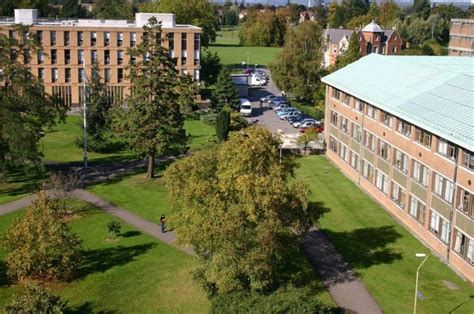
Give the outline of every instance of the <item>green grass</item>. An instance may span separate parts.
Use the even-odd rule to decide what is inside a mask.
[[[327,210],[320,224],[323,231],[344,257],[353,267],[369,290],[386,313],[408,313],[413,310],[413,300],[416,269],[421,261],[414,256],[416,252],[430,253],[428,249],[398,223],[383,209],[346,177],[323,156],[315,156],[301,159],[301,166],[296,172],[298,177],[308,183],[312,193],[311,201],[317,202]],[[473,285],[465,282],[436,257],[431,255],[421,270],[419,289],[426,299],[418,302],[418,313],[471,313],[474,306],[474,292]],[[456,291],[449,290],[442,280],[453,282],[460,288]]]
[[[51,285],[53,290],[67,300],[71,309],[79,312],[156,313],[206,313],[208,308],[208,301],[203,291],[190,277],[190,271],[194,263],[194,258],[169,245],[162,243],[147,235],[138,232],[126,224],[122,222],[122,234],[116,241],[104,240],[108,237],[106,225],[113,218],[102,212],[88,207],[87,212],[82,212],[80,218],[74,220],[70,223],[73,231],[77,233],[84,241],[86,252],[79,272],[81,277],[69,283]],[[20,294],[22,289],[20,285],[7,282],[4,265],[1,261],[5,258],[6,253],[0,246],[0,309],[7,303],[13,294]],[[19,217],[23,211],[0,217],[0,233],[6,230],[15,217]]]
[[[215,43],[212,44],[216,45],[239,45],[240,43],[238,35],[239,33],[239,28],[240,27],[237,26],[233,27],[226,27],[221,29],[221,31],[218,31]]]
[[[191,139],[190,148],[192,150],[197,150],[204,146],[208,143],[209,138],[214,134],[215,134],[215,130],[212,126],[205,124],[199,120],[193,120],[189,119],[185,121],[184,127],[185,127],[187,133],[191,135]]]

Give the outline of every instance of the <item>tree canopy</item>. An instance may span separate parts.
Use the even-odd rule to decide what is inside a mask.
[[[241,26],[239,33],[240,44],[247,46],[282,46],[285,41],[285,37],[287,26],[287,16],[279,14],[269,10],[262,12],[254,10],[248,13],[245,21]]]
[[[212,108],[217,111],[221,111],[223,107],[228,106],[232,108],[238,108],[240,104],[239,92],[233,83],[231,78],[231,74],[229,69],[223,68],[219,74],[215,87],[214,91],[212,93]]]
[[[94,0],[94,6],[92,12],[93,17],[97,19],[120,19],[133,20],[134,16],[135,10],[132,4],[125,0]]]

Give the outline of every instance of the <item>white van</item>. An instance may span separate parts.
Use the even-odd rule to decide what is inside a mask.
[[[252,109],[251,104],[249,100],[244,98],[240,98],[240,114],[245,117],[250,117],[252,114]]]
[[[266,79],[260,77],[254,74],[253,73],[250,77],[250,86],[263,86],[267,84],[267,83]]]

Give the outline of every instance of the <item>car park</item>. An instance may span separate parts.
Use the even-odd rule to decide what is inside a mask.
[[[274,108],[275,112],[278,113],[278,112],[291,107],[289,104],[283,103],[278,106]]]
[[[297,121],[292,124],[293,126],[293,127],[297,128],[301,127],[302,124],[308,122],[313,123],[315,124],[320,122],[312,118],[306,118],[304,119],[303,119],[299,121]]]
[[[298,109],[297,111],[293,111],[285,112],[285,114],[279,116],[281,120],[286,120],[291,117],[296,116],[300,116],[301,114],[301,113]]]
[[[287,121],[291,124],[295,123],[296,122],[300,121],[304,118],[303,117],[300,113],[299,115],[294,115],[287,118]]]
[[[300,133],[304,133],[308,130],[314,130],[319,133],[323,132],[324,130],[324,123],[318,123],[320,124],[315,124],[305,127],[301,127],[299,130]]]
[[[292,107],[288,107],[288,108],[281,110],[277,112],[277,116],[281,118],[289,114],[290,113],[297,112],[295,113],[299,113],[301,112],[297,109]]]
[[[286,101],[285,97],[281,96],[278,96],[276,97],[269,102],[269,104],[273,107],[278,106],[283,103],[286,103]]]
[[[258,99],[262,102],[268,103],[269,102],[275,98],[279,96],[273,95],[268,95],[264,97],[259,98],[261,99]]]

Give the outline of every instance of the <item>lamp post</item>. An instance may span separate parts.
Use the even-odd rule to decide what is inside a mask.
[[[419,258],[424,258],[423,260],[417,269],[416,274],[415,294],[414,303],[414,314],[416,314],[416,310],[418,293],[418,285],[419,271],[423,264],[424,264],[428,257],[428,255],[423,253],[416,253],[416,257]]]
[[[247,52],[246,51],[247,59],[247,68],[248,70],[249,62],[249,54],[251,53]]]

